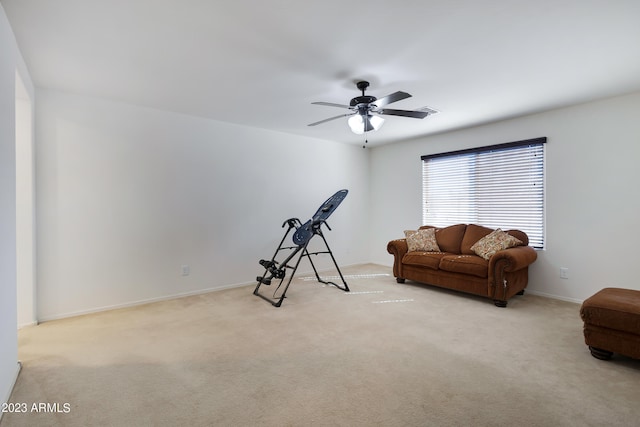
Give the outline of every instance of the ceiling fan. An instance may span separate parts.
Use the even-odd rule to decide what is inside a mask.
[[[378,130],[385,121],[380,115],[391,115],[422,119],[434,111],[429,109],[429,111],[403,110],[382,108],[389,104],[411,97],[411,95],[402,91],[398,91],[382,98],[378,99],[376,97],[365,95],[365,91],[369,86],[369,82],[365,81],[359,81],[356,85],[358,89],[362,91],[362,95],[351,99],[350,104],[346,105],[326,102],[314,102],[311,104],[329,106],[349,109],[351,112],[333,117],[309,124],[308,126],[314,126],[343,117],[351,116],[348,123],[352,131],[357,134],[361,134],[374,130]]]

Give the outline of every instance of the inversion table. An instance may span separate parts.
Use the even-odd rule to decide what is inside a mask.
[[[259,264],[263,266],[265,270],[263,275],[257,277],[257,284],[253,293],[269,302],[276,307],[280,307],[302,258],[308,258],[318,282],[332,285],[346,292],[350,291],[348,286],[339,268],[331,250],[321,229],[322,225],[331,230],[326,220],[347,195],[348,190],[344,189],[337,192],[323,203],[310,220],[303,224],[298,218],[290,218],[282,224],[282,228],[289,225],[278,247],[270,260],[260,260]],[[310,255],[329,254],[337,270],[343,286],[330,281],[326,281],[321,279],[313,262]],[[320,236],[327,250],[309,252],[307,248],[314,236]],[[259,292],[262,285],[271,285],[273,279],[280,280],[272,298]],[[280,296],[275,296],[285,280],[287,268],[292,270]],[[295,246],[283,246],[288,235],[295,229],[292,239]],[[282,261],[276,261],[283,251],[288,251],[288,256]]]

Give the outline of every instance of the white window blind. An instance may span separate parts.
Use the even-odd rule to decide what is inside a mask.
[[[546,138],[535,139],[467,150],[423,156],[423,224],[441,227],[461,223],[473,223],[492,228],[517,229],[524,231],[528,236],[530,245],[540,249],[544,249],[544,150]]]

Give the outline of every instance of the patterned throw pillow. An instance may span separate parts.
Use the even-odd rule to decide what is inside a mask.
[[[435,252],[439,252],[440,250],[435,237],[435,228],[428,228],[430,229],[408,230],[404,231],[409,253],[410,252],[416,251]]]
[[[523,242],[498,228],[472,245],[470,249],[476,253],[479,256],[487,260],[489,260],[496,252],[516,246],[523,245]]]

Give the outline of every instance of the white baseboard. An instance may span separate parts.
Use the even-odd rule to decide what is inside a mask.
[[[18,330],[19,330],[26,327],[33,326],[35,326],[39,323],[36,321],[34,321],[32,322],[20,324],[18,326]]]
[[[202,289],[194,291],[169,295],[134,301],[126,303],[98,307],[90,309],[64,313],[52,316],[45,316],[39,319],[38,323],[55,320],[56,320],[89,314],[112,310],[137,306],[157,302],[170,300],[185,297],[209,293],[211,292],[246,286],[255,283],[254,281],[250,282],[240,283],[218,286],[220,287]]]
[[[558,300],[575,303],[579,304],[583,304],[583,300],[571,298],[563,297],[557,295],[531,290],[530,291],[527,287],[525,290],[526,293],[530,294]]]
[[[55,316],[46,316],[39,319],[34,323],[19,325],[19,328],[35,325],[42,322],[56,320],[83,315],[124,308],[132,307],[146,304],[202,294],[229,289],[247,286],[257,284],[254,281],[240,283],[230,284],[212,288],[207,288],[189,292],[181,293],[146,299],[125,303],[99,307],[54,315]],[[583,300],[565,297],[543,292],[532,290],[526,288],[527,293],[548,298],[570,302],[578,304],[582,304]],[[390,266],[374,263],[356,263],[341,266],[341,269],[366,264],[371,264],[391,268]],[[314,273],[312,269],[305,271],[298,271],[296,276],[301,276],[310,275]],[[317,270],[320,275],[328,271],[333,271],[333,267],[327,267],[329,268]]]
[[[98,307],[90,309],[64,313],[51,316],[44,316],[38,319],[35,325],[42,322],[57,320],[78,316],[106,311],[137,306],[157,302],[164,301],[191,296],[229,289],[247,286],[256,284],[256,281],[230,284],[212,288],[201,289],[199,290],[146,299],[125,303]],[[300,276],[313,274],[313,269],[306,271],[298,271],[295,276]],[[333,268],[317,270],[319,274],[328,271],[333,271]],[[350,264],[340,267],[345,268],[355,265],[362,265],[360,264]],[[19,327],[29,326],[31,325],[22,325]]]
[[[3,404],[9,402],[12,393],[16,383],[21,370],[22,366],[20,361],[18,361],[16,367],[16,369],[13,380],[9,389],[6,396],[5,395],[3,399],[0,403],[1,404]],[[4,412],[0,411],[0,422],[2,419],[3,413]]]

